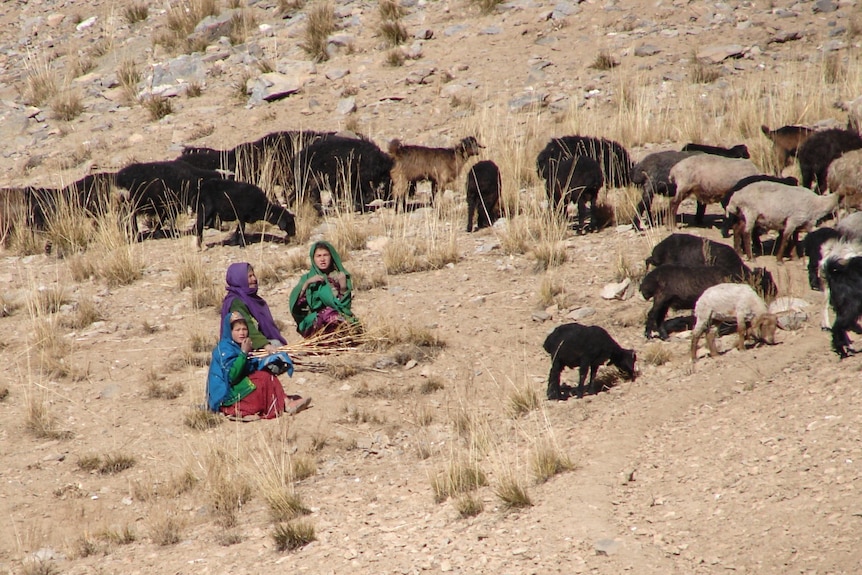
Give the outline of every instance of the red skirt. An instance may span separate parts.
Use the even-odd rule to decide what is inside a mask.
[[[285,410],[285,393],[279,379],[266,370],[252,372],[248,377],[256,388],[249,395],[229,406],[220,407],[221,412],[230,416],[241,417],[249,415],[258,415],[264,419],[270,419],[280,416]]]

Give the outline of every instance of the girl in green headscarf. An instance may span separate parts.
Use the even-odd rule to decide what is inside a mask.
[[[331,332],[346,324],[359,324],[351,311],[352,293],[352,282],[350,274],[343,266],[337,252],[327,241],[317,241],[310,248],[311,270],[302,276],[290,295],[290,305],[291,313],[297,325],[297,331],[306,338],[321,332]]]

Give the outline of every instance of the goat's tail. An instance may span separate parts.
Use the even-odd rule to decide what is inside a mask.
[[[403,145],[399,139],[394,139],[389,142],[388,147],[388,153],[393,156],[397,156],[402,151]]]

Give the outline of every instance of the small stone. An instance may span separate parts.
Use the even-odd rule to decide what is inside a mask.
[[[566,318],[575,321],[581,320],[591,316],[595,314],[596,310],[590,307],[582,307],[571,311],[567,314]]]
[[[615,299],[625,299],[624,296],[631,284],[630,278],[625,278],[622,282],[609,284],[604,286],[601,292],[601,297],[606,300]]]
[[[351,72],[348,70],[339,68],[326,72],[325,77],[330,80],[337,80],[343,78]]]
[[[648,45],[641,45],[635,48],[634,53],[635,57],[645,57],[654,55],[662,51],[656,46],[646,44]]]
[[[621,547],[621,542],[613,539],[601,539],[594,544],[596,555],[603,556],[609,556],[617,554]]]
[[[339,102],[336,109],[337,113],[341,115],[346,115],[356,111],[357,108],[355,98],[353,97],[349,97],[341,100]]]
[[[549,320],[552,317],[544,311],[538,311],[533,313],[531,317],[533,321],[542,322]]]
[[[415,359],[410,359],[404,366],[404,371],[409,370],[415,367],[419,364],[418,363]]]

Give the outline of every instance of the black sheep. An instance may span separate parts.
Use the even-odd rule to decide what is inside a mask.
[[[746,145],[742,144],[736,145],[730,148],[702,144],[688,143],[680,150],[683,152],[700,152],[732,158],[749,159],[750,155]]]
[[[606,139],[587,136],[572,135],[551,139],[537,157],[537,173],[541,179],[547,180],[553,159],[559,162],[562,158],[577,156],[586,156],[596,161],[600,164],[605,184],[610,187],[623,187],[631,184],[631,175],[632,163],[628,152],[620,143]]]
[[[328,189],[335,191],[335,196],[351,200],[356,211],[364,211],[366,204],[377,198],[378,194],[388,197],[391,192],[391,182],[390,171],[393,166],[393,160],[374,143],[364,139],[333,136],[304,148],[297,157],[296,165],[297,179],[305,184],[301,186],[317,210],[322,212],[321,199],[321,190]]]
[[[675,232],[654,246],[651,254],[645,261],[647,268],[651,265],[657,267],[664,264],[671,264],[691,266],[698,265],[711,265],[742,275],[748,270],[741,258],[731,246],[694,235]]]
[[[822,254],[821,247],[829,240],[841,238],[840,232],[830,227],[822,227],[808,233],[800,243],[802,249],[804,254],[808,259],[808,278],[810,289],[817,291],[822,291],[821,279],[819,273],[820,266],[822,259]]]
[[[208,180],[223,180],[223,175],[218,172],[200,169],[181,161],[171,161],[129,164],[116,173],[116,183],[118,187],[128,190],[131,209],[131,221],[133,234],[137,235],[136,216],[143,215],[154,217],[157,227],[161,227],[164,222],[173,221],[175,216],[188,208],[197,209],[199,192],[201,183]]]
[[[548,176],[545,183],[547,195],[552,208],[559,211],[564,211],[569,202],[574,200],[577,205],[578,213],[578,230],[583,231],[592,231],[598,229],[598,222],[596,204],[599,192],[604,182],[601,168],[597,162],[591,158],[585,156],[563,157],[558,162],[552,158],[549,164]],[[585,227],[585,222],[587,207],[589,201],[591,222],[589,227]]]
[[[476,220],[476,230],[491,226],[499,217],[499,203],[501,192],[501,175],[498,167],[493,161],[483,160],[473,165],[466,176],[466,198],[468,209],[467,232],[473,231],[474,213]]]
[[[697,300],[706,289],[720,283],[747,283],[766,298],[774,297],[777,290],[770,272],[762,268],[757,268],[752,271],[745,267],[742,274],[732,269],[724,269],[711,265],[690,266],[671,264],[665,264],[657,267],[645,275],[640,286],[640,292],[646,300],[653,299],[653,305],[647,314],[645,332],[645,337],[650,338],[655,331],[663,341],[669,337],[665,323],[665,318],[669,310],[693,309]]]
[[[838,242],[832,250],[824,256],[821,269],[829,290],[829,301],[836,313],[836,318],[831,328],[832,336],[832,348],[842,359],[856,352],[849,347],[852,343],[847,334],[848,330],[862,335],[862,328],[858,321],[862,313],[862,253],[859,246]]]
[[[252,184],[227,180],[206,180],[200,184],[200,202],[197,210],[196,231],[198,246],[202,243],[203,228],[215,221],[216,216],[222,221],[238,221],[237,228],[231,241],[245,246],[244,228],[245,224],[264,220],[278,227],[289,237],[294,236],[296,232],[294,215],[283,207],[268,200],[265,191]]]
[[[574,322],[556,327],[547,337],[543,345],[545,351],[551,355],[552,363],[549,375],[547,394],[548,400],[566,400],[571,394],[571,387],[560,384],[561,374],[565,367],[579,369],[579,381],[577,389],[577,398],[583,398],[585,377],[589,368],[589,394],[597,394],[600,390],[595,387],[595,376],[599,366],[604,364],[613,365],[633,381],[636,377],[636,354],[634,350],[623,349],[604,329],[598,326],[585,326]]]
[[[649,154],[631,168],[631,182],[642,189],[642,197],[637,209],[634,224],[637,229],[642,229],[641,213],[646,213],[650,217],[654,195],[673,197],[676,193],[676,184],[670,181],[669,174],[672,167],[682,160],[700,152],[663,151]]]
[[[816,182],[816,186],[819,193],[823,193],[827,188],[827,172],[830,163],[848,151],[862,148],[862,137],[854,131],[841,129],[829,129],[812,134],[801,145],[798,150],[797,156],[802,177],[802,186],[813,189],[811,184]]]

